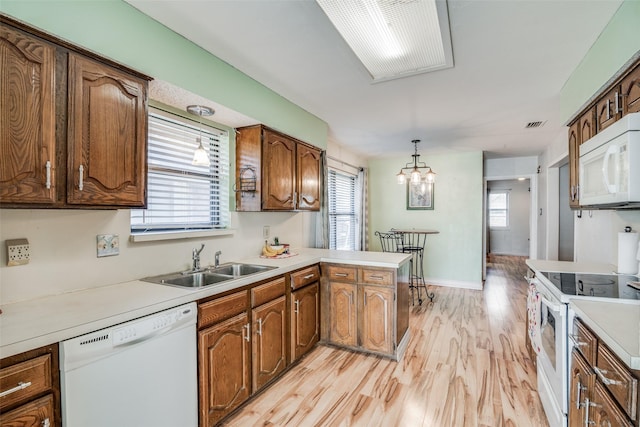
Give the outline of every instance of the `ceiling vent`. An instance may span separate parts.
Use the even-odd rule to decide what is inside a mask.
[[[536,121],[532,122],[529,122],[525,127],[526,129],[542,127],[543,126],[545,122],[541,121]]]

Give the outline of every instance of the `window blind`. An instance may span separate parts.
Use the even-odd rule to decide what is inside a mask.
[[[506,191],[494,191],[489,194],[488,204],[489,210],[489,226],[492,228],[506,228],[509,224],[508,220],[509,200],[509,193]]]
[[[227,227],[229,218],[228,197],[229,186],[228,165],[228,136],[226,132],[179,117],[157,109],[151,109],[149,116],[148,145],[148,172],[147,209],[136,209],[131,211],[131,232],[190,230],[222,228]],[[193,152],[197,147],[196,138],[200,135],[210,160],[210,166],[192,166]]]
[[[343,173],[330,169],[328,172],[328,195],[329,201],[328,205],[329,221],[329,245],[330,249],[344,250],[355,250],[356,244],[357,227],[356,204],[356,176]]]

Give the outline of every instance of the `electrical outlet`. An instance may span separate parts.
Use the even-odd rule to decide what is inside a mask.
[[[263,227],[263,237],[264,239],[268,239],[270,235],[270,226],[266,225],[264,226]]]
[[[6,240],[7,254],[7,265],[10,266],[24,265],[29,263],[30,257],[30,249],[28,239],[20,239]]]
[[[103,235],[96,235],[97,249],[97,257],[104,257],[118,255],[119,253],[119,234],[107,234]]]

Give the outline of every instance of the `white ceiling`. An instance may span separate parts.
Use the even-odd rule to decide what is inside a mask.
[[[434,152],[446,150],[484,150],[488,157],[524,156],[538,154],[565,131],[559,105],[560,90],[620,5],[622,0],[448,0],[454,60],[453,68],[375,84],[314,0],[125,0],[135,7],[243,72],[328,123],[331,140],[367,157],[408,154],[413,148],[411,139],[421,139],[420,152]],[[525,130],[526,123],[543,120],[545,126]]]

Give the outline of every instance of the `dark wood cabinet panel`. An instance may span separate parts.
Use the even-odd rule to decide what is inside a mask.
[[[52,394],[51,394],[28,403],[14,410],[0,414],[0,427],[52,427],[56,425],[54,421],[54,398]]]
[[[633,425],[625,416],[608,394],[600,382],[595,381],[593,401],[590,410],[590,421],[593,421],[588,425],[594,425],[598,427],[632,427]]]
[[[279,134],[269,131],[265,131],[262,154],[263,167],[262,170],[263,175],[262,178],[263,187],[262,192],[262,210],[295,210],[295,187],[296,144],[293,140],[286,138]]]
[[[321,151],[298,143],[297,150],[297,189],[296,193],[297,199],[297,210],[305,210],[316,211],[320,209],[320,181]]]
[[[631,73],[624,78],[621,83],[621,88],[622,104],[623,108],[622,113],[624,115],[637,112],[640,112],[640,65],[637,65],[631,72]]]
[[[615,86],[600,99],[596,104],[596,130],[598,133],[605,129],[621,118],[622,114],[622,105],[620,99],[620,90],[619,86]],[[586,141],[587,139],[583,137],[582,142]]]
[[[592,399],[592,395],[595,377],[595,375],[588,364],[575,348],[572,353],[571,361],[569,403],[569,427],[584,427],[585,423],[586,411],[586,407]]]
[[[290,309],[291,315],[291,360],[295,361],[308,352],[319,340],[319,323],[320,319],[319,304],[319,283],[316,282],[292,292],[291,293],[291,305]]]
[[[252,374],[253,392],[257,391],[281,373],[286,367],[286,298],[282,296],[252,310],[253,327],[252,354]]]
[[[146,82],[93,60],[71,53],[69,57],[69,104],[68,123],[69,159],[67,184],[67,202],[71,204],[105,205],[110,206],[145,206],[146,176],[147,100]]]
[[[338,282],[331,282],[329,285],[330,298],[329,309],[330,307],[329,320],[330,324],[329,333],[329,340],[335,344],[347,346],[357,346],[357,311],[356,307],[357,299],[357,285],[353,284]]]
[[[54,46],[4,24],[0,25],[0,203],[37,203],[52,204],[56,202],[56,145],[55,124],[56,116],[55,93],[56,88],[55,73],[55,64],[56,50]]]
[[[206,427],[212,426],[245,401],[250,396],[250,327],[247,314],[243,313],[209,328],[199,331],[199,347],[200,407],[200,427]]]

